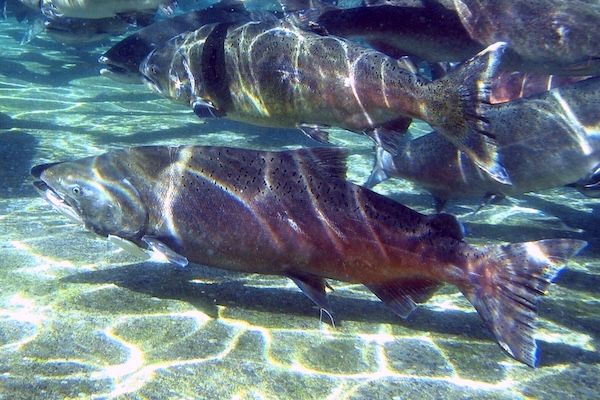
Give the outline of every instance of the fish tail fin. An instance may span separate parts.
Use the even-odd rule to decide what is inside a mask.
[[[537,312],[537,304],[541,296],[545,294],[550,284],[557,275],[566,261],[577,253],[586,245],[585,241],[570,239],[550,239],[545,240],[487,247],[483,256],[478,258],[471,271],[466,287],[461,287],[462,291],[494,334],[501,347],[514,358],[532,367],[536,366],[538,360],[537,347],[534,337]]]
[[[490,101],[491,86],[493,77],[497,74],[502,56],[506,48],[506,43],[498,42],[488,47],[472,58],[448,75],[431,83],[433,89],[431,93],[435,98],[429,103],[433,106],[426,112],[430,118],[430,123],[438,127],[440,131],[473,161],[476,165],[487,173],[494,179],[505,184],[510,184],[510,177],[500,162],[496,138],[489,130],[489,121],[486,117],[487,112],[491,106]],[[447,96],[440,96],[444,91]]]

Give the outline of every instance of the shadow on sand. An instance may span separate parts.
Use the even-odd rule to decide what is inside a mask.
[[[280,289],[258,288],[247,286],[239,279],[245,275],[222,270],[192,265],[185,268],[179,268],[164,264],[140,263],[112,269],[79,273],[63,278],[62,282],[77,283],[102,284],[109,283],[154,297],[185,301],[213,317],[217,316],[217,305],[294,315],[311,316],[318,318],[318,314],[310,300],[299,291]],[[464,339],[493,340],[492,335],[483,325],[476,313],[468,313],[456,311],[446,311],[440,312],[421,307],[405,320],[398,318],[379,301],[351,298],[333,294],[330,299],[338,325],[344,321],[354,321],[400,325],[416,331],[433,332]],[[582,362],[596,363],[600,361],[600,354],[583,350],[564,344],[540,343],[544,354],[542,365],[553,365],[571,362],[575,358]],[[204,284],[189,281],[197,277],[221,279],[220,283]]]

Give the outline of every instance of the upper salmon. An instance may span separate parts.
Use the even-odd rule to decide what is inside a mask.
[[[139,68],[149,86],[170,99],[191,106],[198,115],[204,117],[225,116],[234,120],[272,127],[299,127],[313,137],[324,139],[326,126],[335,126],[372,136],[378,143],[393,149],[411,118],[422,119],[436,127],[496,180],[506,183],[510,180],[497,159],[495,140],[487,132],[485,113],[488,108],[490,82],[497,69],[504,46],[501,42],[491,46],[444,78],[430,82],[405,69],[400,61],[368,48],[334,36],[323,36],[302,30],[284,20],[206,25],[195,31],[181,34],[151,52]]]
[[[395,57],[406,55],[416,56],[430,62],[445,61],[462,62],[489,45],[502,40],[508,44],[507,60],[502,64],[506,70],[565,75],[600,75],[600,32],[597,28],[600,17],[600,5],[597,1],[578,0],[366,0],[364,6],[345,9],[336,8],[318,0],[281,0],[286,10],[293,12],[300,25],[323,32],[350,38],[360,38],[379,50]]]

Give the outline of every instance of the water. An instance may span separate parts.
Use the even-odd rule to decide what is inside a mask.
[[[441,398],[514,399],[593,399],[600,393],[600,319],[597,314],[600,301],[598,202],[563,188],[525,195],[472,214],[478,202],[453,203],[448,210],[466,224],[470,244],[524,241],[556,237],[584,238],[591,245],[570,263],[541,303],[538,336],[542,356],[539,369],[531,369],[503,353],[468,302],[454,287],[446,286],[405,321],[400,320],[362,286],[332,282],[336,292],[330,297],[338,322],[336,329],[319,321],[319,313],[289,280],[277,277],[238,274],[197,266],[181,267],[143,262],[82,229],[54,211],[34,191],[27,171],[35,164],[98,154],[114,148],[152,144],[212,144],[268,149],[296,148],[315,144],[295,131],[270,130],[219,120],[200,121],[187,109],[159,97],[140,85],[120,84],[99,76],[96,60],[108,45],[77,50],[65,47],[42,36],[28,44],[19,45],[24,28],[12,20],[0,22],[0,106],[0,399],[122,398],[295,399],[437,399]],[[369,139],[334,130],[333,142],[351,149],[349,180],[363,182],[371,171],[372,153]],[[431,197],[403,181],[388,181],[376,189],[422,212],[432,213]]]

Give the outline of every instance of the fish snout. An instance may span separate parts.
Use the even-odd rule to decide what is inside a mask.
[[[37,165],[31,168],[30,173],[35,179],[41,179],[41,176],[43,172],[52,167],[56,165],[61,164],[61,162],[52,162],[54,163],[49,163]]]

